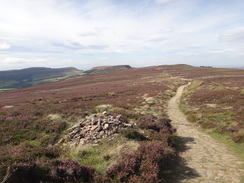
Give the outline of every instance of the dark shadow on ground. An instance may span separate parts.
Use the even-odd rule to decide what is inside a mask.
[[[175,138],[175,142],[176,140],[175,146],[174,146],[177,152],[183,152],[191,148],[188,146],[187,145],[187,144],[191,144],[195,143],[195,141],[193,137],[182,137],[178,136],[176,137]]]
[[[175,183],[179,183],[185,180],[193,179],[200,176],[197,172],[197,171],[187,166],[186,161],[186,160],[181,157],[180,156],[181,153],[183,153],[189,149],[191,148],[186,144],[192,143],[190,144],[195,143],[194,138],[190,137],[182,137],[179,136],[175,137],[175,143],[174,147],[176,150],[177,154],[176,157],[177,155],[175,162],[176,160],[176,165],[174,171],[175,177],[173,181],[170,182]]]

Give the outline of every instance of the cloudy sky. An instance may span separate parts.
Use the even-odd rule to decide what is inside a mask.
[[[55,68],[73,66],[83,70],[100,65],[111,65],[128,64],[134,67],[141,67],[145,66],[184,63],[194,65],[231,66],[244,66],[244,0],[239,0],[0,0],[0,70],[17,69],[42,66]]]

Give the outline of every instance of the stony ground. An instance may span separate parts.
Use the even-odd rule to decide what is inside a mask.
[[[191,123],[189,123],[184,115],[179,109],[178,104],[183,91],[186,85],[179,88],[175,96],[169,101],[168,108],[168,115],[172,121],[172,125],[177,128],[178,134],[184,145],[184,149],[181,154],[182,159],[185,161],[185,168],[181,171],[180,176],[179,182],[196,183],[239,183],[244,182],[243,176],[244,174],[244,170],[240,168],[241,161],[223,144],[218,143],[213,139],[207,135],[199,131],[195,125]]]

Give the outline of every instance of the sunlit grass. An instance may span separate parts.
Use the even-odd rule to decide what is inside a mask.
[[[111,164],[116,163],[119,158],[120,154],[124,151],[131,151],[136,149],[139,147],[139,143],[136,141],[129,140],[119,135],[115,138],[110,140],[109,139],[105,139],[101,141],[97,144],[93,144],[81,145],[76,147],[70,148],[67,152],[65,156],[65,158],[71,158],[77,161],[82,165],[90,165],[96,169],[99,173],[104,173],[106,170]]]

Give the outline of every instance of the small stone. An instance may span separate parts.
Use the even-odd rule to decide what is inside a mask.
[[[112,131],[113,134],[118,132],[118,129],[114,128]]]
[[[80,123],[78,123],[72,126],[72,127],[67,130],[70,132],[71,132],[75,129],[79,129],[80,127]]]
[[[125,127],[132,127],[133,125],[129,123],[128,124],[124,124]]]
[[[80,134],[80,138],[85,138],[85,135],[82,131]]]
[[[66,140],[63,138],[62,138],[58,141],[58,144],[62,143]]]
[[[104,130],[105,128],[105,130],[109,128],[109,124],[106,123],[103,128]]]
[[[189,174],[190,172],[191,171],[187,170],[186,169],[185,174]]]
[[[75,136],[76,132],[72,131],[74,132],[69,133],[69,136],[72,138]]]
[[[97,139],[101,139],[103,137],[99,134],[97,137]]]
[[[75,134],[80,132],[80,128],[78,128],[74,130],[73,133],[75,133]]]
[[[124,116],[120,115],[119,114],[116,118],[117,120],[123,122],[127,122],[126,118]]]
[[[99,132],[103,130],[103,129],[100,125],[97,130]]]
[[[97,118],[95,117],[93,117],[91,121],[93,125],[96,125],[98,122]]]
[[[98,129],[98,125],[95,125],[91,127],[91,131],[94,131],[97,127]]]
[[[101,124],[101,119],[98,119],[98,122],[97,124],[100,128]]]

